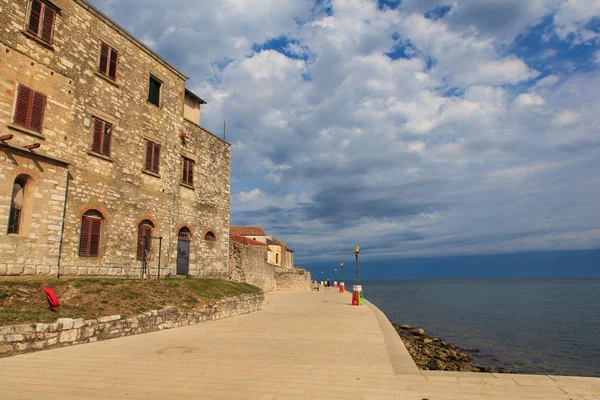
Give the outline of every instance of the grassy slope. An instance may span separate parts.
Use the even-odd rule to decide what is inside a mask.
[[[58,318],[80,318],[89,319],[118,314],[125,317],[171,305],[183,310],[195,310],[220,299],[244,293],[259,293],[260,289],[248,284],[212,279],[177,279],[149,280],[109,278],[68,278],[20,277],[18,278],[0,278],[0,326],[33,322],[53,322]],[[61,304],[57,312],[50,312],[46,298],[42,290],[45,286],[53,289]]]

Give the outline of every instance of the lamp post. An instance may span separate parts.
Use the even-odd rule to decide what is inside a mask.
[[[341,279],[342,277],[339,287],[339,291],[340,293],[344,293],[345,292],[344,273],[344,263],[342,262],[340,263],[341,275]]]
[[[353,250],[356,260],[356,281],[353,290],[352,305],[361,306],[364,304],[362,289],[362,287],[359,283],[359,271],[358,256],[360,251],[360,247],[356,246]]]
[[[337,289],[338,288],[337,273],[337,268],[334,268],[334,289]]]
[[[323,284],[325,281],[324,277],[324,273],[325,272],[321,271],[322,276],[322,280]]]

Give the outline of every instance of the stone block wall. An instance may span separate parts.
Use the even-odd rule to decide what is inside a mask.
[[[304,269],[294,267],[292,270],[278,271],[275,275],[277,291],[312,291],[312,280],[310,272]]]
[[[26,174],[35,200],[25,204],[25,210],[30,216],[23,231],[16,235],[0,235],[0,274],[54,274],[59,266],[62,275],[139,275],[142,263],[136,259],[138,223],[149,219],[155,226],[153,236],[162,237],[161,274],[176,273],[178,230],[186,225],[192,233],[189,254],[189,274],[195,276],[226,276],[228,271],[230,176],[230,145],[206,130],[184,118],[185,76],[83,0],[51,0],[60,10],[55,19],[52,44],[43,43],[26,31],[29,0],[6,0],[0,7],[0,86],[0,136],[14,135],[9,142],[0,145],[5,152],[19,153],[18,157],[0,153],[0,232],[7,232],[10,193],[16,172]],[[37,133],[13,124],[17,90],[19,83],[47,95],[42,132]],[[79,257],[79,246],[82,215],[89,210],[97,210],[103,217],[99,257]],[[91,149],[94,117],[113,124],[110,156],[94,153]],[[97,72],[102,42],[120,52],[116,80],[112,80]],[[161,145],[159,174],[144,171],[145,147],[148,139]],[[150,75],[162,82],[159,108],[147,101]],[[182,184],[182,156],[194,161],[194,187]],[[155,276],[158,263],[158,245],[156,241],[148,267]],[[23,152],[22,147],[39,142],[41,147],[31,152]],[[215,233],[216,241],[204,241],[206,231]],[[40,211],[37,202],[50,205],[49,210]],[[184,132],[190,139],[181,139]]]
[[[277,268],[267,263],[267,251],[261,247],[257,247],[246,245],[230,240],[229,257],[229,276],[231,280],[238,282],[245,282],[253,285],[259,287],[266,292],[274,291],[276,289],[275,270]]]
[[[174,307],[168,307],[123,319],[118,315],[89,320],[62,318],[51,324],[37,323],[0,327],[0,357],[14,355],[34,351],[103,340],[190,325],[210,320],[217,320],[257,311],[264,309],[264,294],[247,294],[220,300],[200,311],[194,312],[183,312]]]

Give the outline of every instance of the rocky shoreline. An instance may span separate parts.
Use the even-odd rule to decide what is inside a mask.
[[[423,370],[457,371],[468,372],[483,372],[510,373],[511,371],[500,368],[481,366],[471,364],[471,357],[464,351],[471,352],[479,352],[479,349],[462,349],[444,341],[436,337],[430,337],[426,335],[424,330],[420,328],[414,328],[409,325],[400,325],[393,323],[392,324],[396,331],[401,338],[414,361],[419,368]]]

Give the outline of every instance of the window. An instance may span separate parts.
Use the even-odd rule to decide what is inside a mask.
[[[155,106],[160,107],[160,94],[162,83],[162,82],[155,78],[151,76],[149,82],[149,89],[148,102],[155,105]]]
[[[150,238],[154,235],[153,234],[154,224],[148,220],[143,220],[138,226],[137,250],[137,254],[136,259],[142,261],[147,259],[149,254],[152,250],[152,242]]]
[[[13,187],[10,210],[8,228],[7,234],[18,234],[20,230],[21,214],[22,214],[24,199],[25,180],[19,177],[15,181]]]
[[[187,185],[193,186],[194,166],[194,161],[190,159],[183,157],[182,160],[183,160],[182,177],[182,183],[186,184]]]
[[[41,132],[43,123],[46,101],[46,96],[23,85],[19,84],[15,112],[14,119],[14,123],[32,130],[39,132]]]
[[[100,60],[99,68],[99,72],[113,80],[116,80],[117,67],[119,54],[116,50],[104,43],[101,43]]]
[[[179,239],[188,240],[192,239],[191,238],[191,233],[190,229],[186,227],[182,227],[179,231],[178,235]]]
[[[212,232],[210,231],[206,233],[204,239],[206,241],[211,241],[211,242],[216,240],[215,234]]]
[[[82,215],[79,251],[79,257],[99,257],[100,249],[100,239],[102,227],[102,214],[95,210],[91,210]]]
[[[113,126],[109,123],[102,120],[94,117],[93,120],[93,132],[92,151],[108,156],[110,156],[111,150],[111,143]]]
[[[53,28],[55,19],[56,11],[45,3],[39,0],[31,0],[30,5],[29,16],[27,24],[27,31],[42,39],[44,41],[51,44],[53,40]]]
[[[275,263],[278,264],[279,264],[279,254],[276,254],[275,257]]]
[[[147,141],[146,151],[145,168],[147,170],[155,173],[159,173],[160,153],[160,145],[151,141]]]

